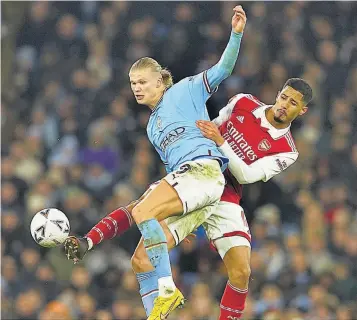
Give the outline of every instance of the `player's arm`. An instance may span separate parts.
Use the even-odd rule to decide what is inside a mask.
[[[234,11],[234,15],[232,18],[232,29],[229,41],[218,63],[203,73],[204,80],[208,91],[212,92],[223,80],[230,76],[235,66],[237,60],[244,29],[246,22],[246,14],[241,6],[237,6],[233,9]]]
[[[293,164],[296,160],[299,154],[295,152],[283,153],[279,154],[265,157],[256,161],[250,165],[248,165],[234,152],[226,140],[219,148],[223,155],[229,158],[229,162],[228,167],[230,171],[234,176],[240,184],[248,184],[253,183],[258,181],[262,181],[266,182],[270,179],[284,170]]]
[[[190,78],[190,82],[193,87],[202,89],[202,97],[206,100],[215,92],[219,84],[225,79],[230,76],[235,66],[237,60],[244,28],[246,23],[246,16],[244,11],[241,6],[237,6],[233,9],[235,14],[232,18],[232,29],[229,41],[218,63],[213,66],[209,69],[197,75]]]
[[[223,155],[229,159],[228,167],[239,183],[244,184],[254,183],[261,180],[265,182],[288,167],[295,162],[299,154],[294,152],[286,153],[282,153],[277,155],[265,157],[256,161],[252,164],[248,165],[236,154],[228,143],[221,135],[216,125],[209,121],[200,120],[196,122],[202,133],[206,137],[212,140],[216,143]]]

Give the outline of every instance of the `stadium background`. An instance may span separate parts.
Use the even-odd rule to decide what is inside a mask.
[[[217,61],[229,38],[232,2],[1,2],[2,9],[1,194],[2,213],[1,228],[2,269],[1,274],[1,313],[3,319],[144,319],[135,276],[130,269],[130,256],[140,235],[134,227],[122,238],[104,243],[86,257],[84,263],[74,266],[66,259],[61,249],[41,249],[29,236],[29,222],[34,212],[46,207],[59,207],[69,216],[73,234],[83,235],[107,212],[140,196],[149,183],[164,175],[163,168],[144,134],[149,112],[146,108],[135,104],[128,85],[127,71],[132,62],[143,56],[152,56],[172,71],[176,81],[203,70]],[[292,168],[266,184],[258,183],[244,188],[244,204],[253,235],[250,291],[244,319],[357,319],[357,18],[357,2],[243,2],[248,21],[237,65],[233,74],[207,104],[213,117],[232,95],[241,92],[252,93],[268,104],[274,102],[275,95],[288,77],[303,77],[313,86],[314,99],[308,114],[294,124],[292,130],[301,156]],[[225,270],[217,254],[209,249],[203,234],[199,230],[196,242],[182,245],[170,254],[176,281],[189,299],[187,306],[170,319],[217,319],[218,304],[226,282]]]

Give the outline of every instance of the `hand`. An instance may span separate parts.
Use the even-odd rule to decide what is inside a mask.
[[[221,146],[225,141],[223,137],[221,135],[218,129],[218,128],[213,122],[204,120],[200,120],[196,121],[196,126],[200,129],[203,136],[215,142],[217,146]]]
[[[237,33],[242,33],[244,30],[246,23],[247,20],[245,12],[242,7],[242,6],[239,5],[234,8],[233,7],[234,15],[232,18],[232,30]]]

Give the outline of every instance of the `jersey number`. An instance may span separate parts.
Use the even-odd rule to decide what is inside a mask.
[[[181,166],[180,167],[176,172],[179,174],[182,174],[186,172],[191,169],[191,166],[189,164],[185,164]]]

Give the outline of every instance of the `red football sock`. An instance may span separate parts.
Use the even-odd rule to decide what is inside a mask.
[[[115,210],[106,216],[100,221],[89,231],[85,237],[91,239],[94,245],[98,244],[104,240],[110,239],[125,232],[125,231],[129,229],[134,220],[133,219],[129,211],[124,207],[122,207]]]
[[[248,289],[244,289],[244,290],[236,288],[228,282],[227,283],[221,302],[220,307],[220,315],[219,320],[227,320],[240,319],[243,313],[244,308],[246,299],[248,293]]]

